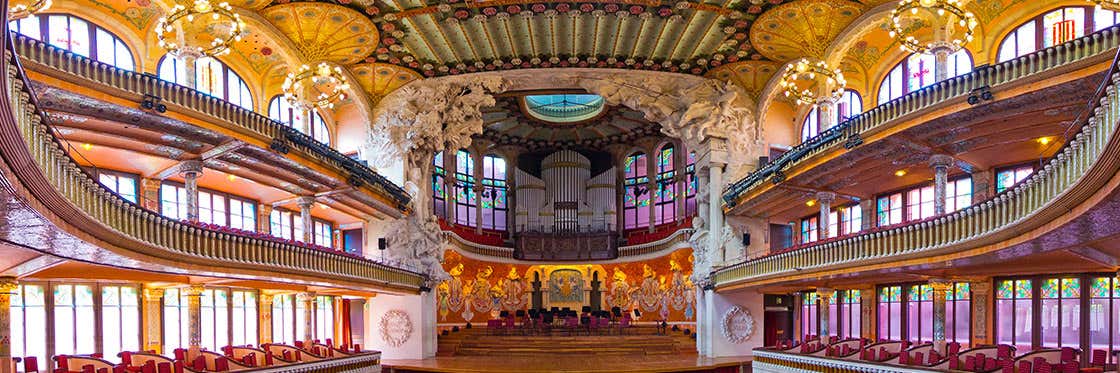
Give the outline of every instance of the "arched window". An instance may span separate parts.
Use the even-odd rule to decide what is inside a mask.
[[[502,231],[506,230],[506,222],[508,208],[506,198],[507,193],[506,172],[506,162],[503,158],[492,155],[488,155],[483,158],[483,188],[481,194],[482,219],[481,228]]]
[[[269,106],[268,111],[270,119],[274,120],[298,129],[303,130],[303,112],[297,108],[291,105],[291,103],[281,95],[275,95],[269,102]],[[310,131],[309,135],[314,139],[327,145],[331,145],[329,131],[325,122],[321,116],[314,109],[311,116]]]
[[[474,188],[475,184],[473,160],[469,152],[462,150],[458,150],[456,157],[456,170],[455,174],[456,188],[456,223],[458,224],[473,227],[478,225],[476,213],[477,207],[477,196]]]
[[[441,219],[446,219],[446,191],[445,184],[446,172],[444,168],[443,152],[441,151],[434,156],[433,163],[434,169],[432,177],[433,205],[434,214]]]
[[[1088,6],[1075,6],[1059,8],[1040,15],[1029,20],[1007,35],[1000,44],[997,62],[1003,62],[1038,50],[1056,45],[1117,24],[1118,17],[1116,12]]]
[[[56,14],[49,15],[35,15],[8,23],[10,30],[38,40],[44,41],[53,46],[65,49],[79,55],[126,70],[135,71],[135,63],[129,48],[121,39],[106,30],[80,18],[68,15]]]
[[[624,164],[624,201],[623,205],[624,221],[624,229],[632,229],[650,226],[650,213],[648,207],[650,203],[650,194],[648,188],[649,179],[647,175],[647,157],[645,153],[638,153],[626,157]]]
[[[655,200],[654,221],[655,225],[665,224],[673,221],[676,216],[675,184],[674,153],[674,148],[672,144],[668,144],[663,147],[659,153],[657,161],[657,173],[656,177],[657,187],[657,192],[655,196]]]
[[[863,112],[862,100],[858,92],[847,88],[833,110],[836,117],[832,124],[837,125]],[[821,128],[821,123],[825,123],[821,111],[815,107],[809,111],[804,120],[802,126],[801,136],[802,142],[809,139],[829,128]]]
[[[697,209],[696,194],[699,188],[699,180],[696,173],[696,152],[689,152],[686,169],[687,177],[685,210],[686,216],[692,216],[697,213]]]
[[[215,58],[200,58],[195,61],[195,89],[201,92],[229,102],[250,110],[254,109],[251,93],[243,79],[225,64]],[[160,79],[183,85],[187,82],[186,71],[184,64],[181,60],[165,55],[158,64],[158,75]]]
[[[882,81],[878,93],[878,104],[882,104],[935,83],[936,56],[928,54],[912,54],[893,68]],[[973,61],[971,56],[967,50],[963,49],[950,55],[948,59],[948,77],[955,77],[972,71]]]

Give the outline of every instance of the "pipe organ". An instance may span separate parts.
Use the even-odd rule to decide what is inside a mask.
[[[518,231],[551,233],[574,232],[609,232],[617,229],[616,171],[613,167],[593,177],[591,173],[591,160],[575,151],[563,150],[546,156],[541,163],[541,178],[519,169],[515,173],[517,189],[516,226]]]

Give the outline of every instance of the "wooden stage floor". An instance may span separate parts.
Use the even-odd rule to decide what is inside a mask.
[[[694,353],[689,354],[649,356],[596,356],[590,357],[570,356],[458,356],[440,357],[418,360],[382,360],[382,371],[391,373],[430,372],[462,373],[485,372],[505,373],[522,372],[604,373],[609,372],[643,373],[664,372],[707,372],[717,370],[721,372],[749,372],[750,357],[710,358],[700,358]],[[744,369],[734,369],[742,365]]]

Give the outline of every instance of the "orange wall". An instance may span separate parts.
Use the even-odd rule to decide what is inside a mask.
[[[444,266],[453,278],[437,286],[438,312],[438,323],[470,323],[483,324],[500,310],[514,311],[531,307],[532,282],[539,276],[546,306],[568,306],[578,310],[578,305],[590,304],[587,292],[595,275],[601,283],[603,309],[617,306],[625,310],[636,308],[641,310],[642,316],[639,321],[645,322],[665,319],[671,322],[695,322],[695,288],[688,278],[692,271],[692,249],[681,249],[662,257],[644,261],[614,264],[535,265],[498,263],[469,259],[454,251],[447,251]]]

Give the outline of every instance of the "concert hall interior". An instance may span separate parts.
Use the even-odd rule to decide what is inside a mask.
[[[0,372],[108,373],[259,372],[984,372],[1029,373],[1117,372],[1120,361],[1120,114],[1120,0],[2,0],[4,18],[0,122]]]

